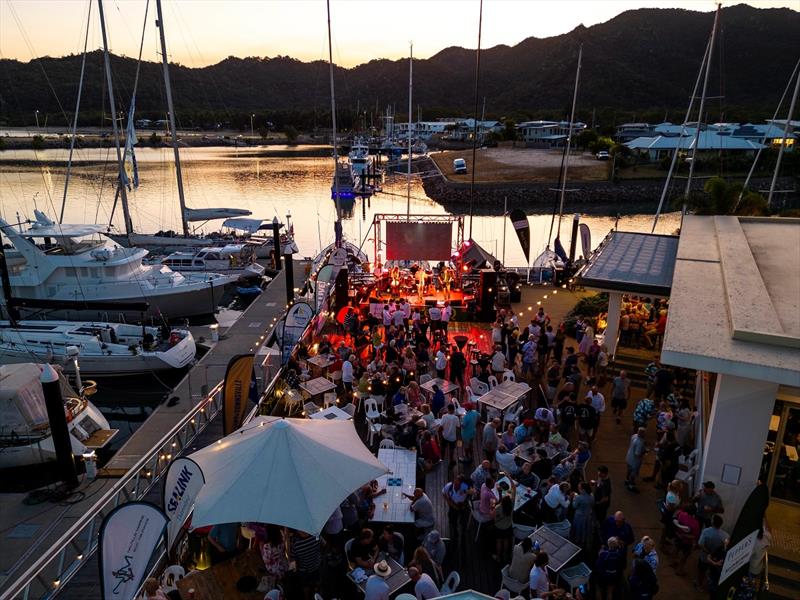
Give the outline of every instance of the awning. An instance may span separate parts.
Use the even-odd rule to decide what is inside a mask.
[[[190,222],[214,220],[217,219],[225,219],[230,217],[247,216],[252,214],[250,210],[231,208],[208,208],[198,209],[186,208],[184,213],[186,220]]]

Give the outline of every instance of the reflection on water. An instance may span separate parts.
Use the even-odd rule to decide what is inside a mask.
[[[248,208],[255,217],[271,220],[276,215],[283,221],[286,214],[291,212],[297,242],[302,255],[311,256],[332,240],[335,211],[330,196],[332,160],[324,158],[261,158],[250,156],[259,149],[212,148],[192,148],[181,151],[187,205],[193,208],[220,207]],[[28,151],[0,152],[0,214],[8,220],[16,220],[17,212],[24,218],[32,216],[34,207],[56,216],[60,210],[65,169],[56,165],[44,170],[36,166],[3,165],[3,160],[37,160],[51,163],[66,162],[67,150]],[[144,148],[137,151],[141,186],[128,194],[133,221],[138,231],[180,230],[177,190],[171,148]],[[116,168],[113,162],[114,150],[110,148],[80,150],[77,156],[77,165],[73,170],[65,212],[65,223],[108,222],[113,204]],[[373,254],[373,234],[370,228],[374,213],[406,213],[406,180],[401,176],[386,181],[383,193],[372,198],[366,211],[366,219],[362,219],[361,200],[357,201],[353,217],[344,222],[344,231],[348,239],[363,241],[366,253]],[[525,261],[514,231],[506,218],[497,217],[475,217],[472,229],[474,239],[499,258],[503,256],[503,233],[506,228],[505,256],[507,265],[523,266]],[[547,241],[551,218],[549,214],[531,216],[531,253],[535,256],[543,249]],[[426,196],[419,180],[413,180],[411,190],[411,213],[444,213],[442,207]],[[615,217],[587,216],[581,221],[589,225],[595,245],[614,225]],[[619,218],[619,229],[649,232],[653,215],[629,215]],[[660,220],[657,233],[672,233],[678,225],[678,214],[669,214]],[[567,214],[562,223],[562,240],[567,246],[573,216]],[[118,208],[114,215],[114,225],[121,225],[121,214]],[[206,231],[214,227],[213,223],[205,226]]]

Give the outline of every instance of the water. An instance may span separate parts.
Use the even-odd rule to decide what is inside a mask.
[[[181,151],[187,206],[194,208],[223,207],[248,208],[255,217],[271,220],[276,215],[284,222],[286,213],[291,213],[298,245],[302,256],[312,256],[332,240],[335,211],[330,196],[332,160],[324,158],[266,158],[255,156],[259,148],[190,148]],[[8,151],[0,153],[0,214],[7,220],[16,220],[17,211],[23,218],[32,216],[35,207],[57,217],[60,210],[67,153],[65,149],[41,151]],[[144,233],[180,228],[178,202],[171,148],[146,149],[137,150],[141,185],[128,194],[134,226]],[[63,221],[73,223],[108,222],[114,197],[115,153],[113,148],[77,150]],[[406,182],[404,176],[397,176],[384,183],[384,193],[372,198],[365,221],[361,217],[361,200],[357,203],[353,217],[344,221],[344,232],[347,239],[364,241],[364,249],[371,258],[374,237],[370,229],[374,213],[406,213]],[[500,259],[503,254],[503,229],[506,228],[505,263],[511,266],[524,266],[525,260],[512,226],[502,216],[477,216],[473,224],[473,238]],[[551,217],[548,213],[530,216],[532,259],[546,244]],[[411,188],[411,213],[441,214],[445,212],[441,206],[426,196],[419,180],[413,180]],[[585,216],[581,220],[589,226],[595,245],[614,227],[615,217]],[[653,215],[629,215],[619,218],[619,229],[635,231],[650,231]],[[678,227],[679,215],[666,214],[659,222],[657,233],[671,233]],[[570,235],[572,215],[566,214],[562,224],[562,239],[566,247]],[[31,161],[23,166],[4,164],[4,161]],[[121,212],[118,208],[113,219],[118,227],[121,223]],[[42,168],[36,161],[51,165]]]

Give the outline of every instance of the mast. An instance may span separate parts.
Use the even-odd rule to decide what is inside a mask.
[[[711,63],[721,7],[721,4],[717,4],[717,10],[715,14],[709,46],[708,55],[705,72],[698,113],[698,117],[695,136],[693,144],[689,172],[687,179],[684,195],[684,201],[681,213],[681,223],[687,209],[687,202],[690,191],[696,160],[696,154],[700,139],[701,127],[703,116]]]
[[[173,150],[175,162],[177,185],[180,205],[182,229],[184,237],[189,237],[189,229],[186,217],[186,208],[179,151],[178,146],[175,122],[175,114],[171,89],[171,85],[168,62],[168,57],[165,39],[164,25],[161,4],[161,0],[156,0],[158,25],[162,55],[163,74],[168,108],[168,116]]]
[[[472,240],[473,210],[473,204],[476,164],[476,149],[478,130],[478,114],[479,92],[480,59],[481,51],[482,17],[483,0],[480,0],[479,13],[478,43],[476,53],[475,91],[473,119],[474,118],[473,136],[472,153],[472,162],[469,203],[469,232],[468,239]]]
[[[797,77],[793,94],[789,108],[784,129],[783,137],[776,162],[774,173],[772,178],[767,201],[768,206],[771,207],[782,158],[786,146],[786,142],[789,133],[791,121],[800,89],[800,77]]]
[[[112,130],[117,157],[118,167],[118,188],[122,204],[126,234],[130,237],[133,232],[133,227],[128,205],[126,185],[124,185],[125,175],[124,162],[120,144],[117,120],[116,106],[111,71],[105,20],[102,0],[97,0],[100,20],[104,52],[104,61],[108,92],[110,109],[112,118]]]
[[[338,168],[339,164],[338,155],[337,130],[334,77],[334,66],[332,54],[332,46],[331,23],[330,0],[326,0],[329,55],[329,72],[331,99],[332,133],[332,137],[334,164],[334,197],[336,212],[336,241],[339,242],[339,233],[341,230],[341,214],[338,181]]]
[[[409,88],[408,111],[408,149],[407,172],[407,219],[410,219],[411,180],[412,156],[412,133],[411,129],[412,121],[412,103],[413,81],[413,41],[410,45],[409,68]]]
[[[566,189],[567,173],[569,162],[571,144],[575,114],[582,58],[582,43],[579,48],[579,52],[572,103],[568,134],[563,168],[559,204],[558,226],[556,238],[558,239],[560,235],[560,227],[562,219]]]

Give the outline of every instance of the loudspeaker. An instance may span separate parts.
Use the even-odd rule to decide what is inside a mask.
[[[348,290],[348,268],[341,268],[335,280],[335,303],[337,310],[347,306],[349,301]]]
[[[480,274],[479,292],[477,297],[478,303],[478,319],[481,321],[493,321],[495,317],[495,300],[497,297],[497,280],[498,282],[497,272],[492,269],[481,269]]]

